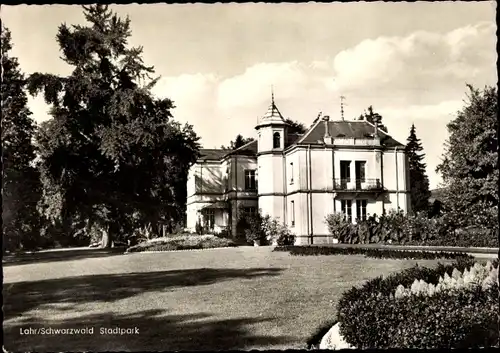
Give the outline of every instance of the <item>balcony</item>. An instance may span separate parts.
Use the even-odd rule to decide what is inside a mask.
[[[339,191],[355,191],[353,192],[381,191],[384,189],[380,179],[355,179],[339,178],[334,180],[334,190]]]

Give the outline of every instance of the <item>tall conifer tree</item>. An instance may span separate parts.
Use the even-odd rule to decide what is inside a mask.
[[[105,5],[82,6],[88,26],[60,26],[57,35],[63,60],[74,69],[68,77],[59,77],[49,74],[35,73],[30,77],[29,86],[32,95],[43,91],[46,102],[51,105],[52,119],[45,123],[37,138],[41,151],[41,170],[44,189],[43,206],[45,215],[70,227],[82,227],[101,230],[103,246],[110,246],[113,238],[120,235],[131,235],[135,229],[151,225],[157,230],[160,224],[168,225],[183,218],[185,206],[187,171],[198,155],[198,138],[190,125],[181,126],[172,119],[173,102],[168,99],[156,99],[150,91],[158,79],[151,79],[154,69],[143,64],[141,47],[128,48],[128,39],[131,35],[129,18],[121,19]]]
[[[31,142],[37,126],[31,117],[31,113],[27,106],[27,96],[24,90],[26,82],[24,76],[20,70],[18,60],[10,55],[12,47],[10,31],[2,25],[1,40],[1,90],[2,130],[1,134],[2,142],[2,162],[3,166],[2,175],[2,203],[3,209],[2,214],[4,238],[4,249],[14,250],[21,247],[32,248],[36,246],[39,227],[39,219],[36,207],[40,192],[39,175],[33,164],[35,157],[35,148]]]
[[[412,211],[415,212],[428,211],[429,205],[429,199],[431,195],[429,188],[429,182],[426,173],[426,165],[423,161],[425,157],[420,139],[416,135],[416,130],[413,123],[410,130],[410,134],[407,140],[407,144],[405,149],[409,164],[410,184],[410,192]]]

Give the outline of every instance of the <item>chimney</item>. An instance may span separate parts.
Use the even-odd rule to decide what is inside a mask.
[[[333,140],[330,134],[329,129],[329,116],[325,116],[322,118],[324,125],[325,132],[324,135],[324,139],[323,139],[325,144],[333,144]]]
[[[378,118],[375,118],[374,125],[375,126],[374,137],[377,138],[379,137],[378,124]]]

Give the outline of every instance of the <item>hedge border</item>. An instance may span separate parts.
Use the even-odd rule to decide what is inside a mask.
[[[331,328],[339,322],[337,318],[334,318],[336,319],[326,321],[318,327],[312,335],[310,335],[306,342],[307,348],[307,349],[311,350],[312,349],[316,350],[319,349],[319,346],[323,338],[328,332]]]
[[[233,246],[214,247],[206,248],[196,248],[186,249],[166,250],[151,250],[139,251],[125,252],[122,254],[130,254],[149,253],[155,253],[172,252],[176,252],[197,251],[213,250],[220,249],[231,249],[236,248],[239,246],[235,245]]]
[[[461,258],[474,259],[474,257],[468,254],[455,252],[438,252],[415,250],[394,250],[361,248],[340,248],[320,246],[278,246],[273,249],[273,251],[282,252],[288,252],[293,256],[311,256],[344,255],[364,255],[368,258],[381,258],[404,259],[415,259],[419,260],[434,259],[456,259]]]

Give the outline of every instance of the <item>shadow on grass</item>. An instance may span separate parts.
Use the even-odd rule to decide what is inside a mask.
[[[18,317],[31,310],[45,306],[50,310],[61,311],[70,311],[73,304],[82,304],[92,302],[99,302],[108,303],[113,302],[147,292],[160,292],[174,290],[178,288],[205,285],[233,279],[248,279],[265,276],[277,276],[282,270],[277,268],[229,269],[221,269],[201,268],[194,269],[115,274],[92,275],[35,281],[18,282],[4,285],[3,293],[4,297],[4,316],[5,320]]]
[[[45,251],[30,253],[24,253],[12,255],[4,255],[2,262],[3,267],[26,264],[64,261],[68,261],[80,259],[104,257],[123,254],[126,249],[125,247],[119,247],[106,249],[96,248],[89,248],[83,247],[81,248],[67,250],[63,249],[59,249],[50,251]]]
[[[150,310],[131,315],[117,315],[112,313],[94,314],[58,321],[44,322],[32,319],[26,322],[4,327],[5,348],[11,351],[36,351],[40,352],[49,351],[130,351],[223,350],[268,347],[287,344],[292,338],[284,336],[266,336],[254,334],[252,326],[273,320],[269,318],[245,318],[214,320],[206,313],[180,315],[169,315],[161,310]],[[53,329],[84,328],[93,328],[93,334],[21,335],[20,330],[30,328],[35,329],[44,327]],[[131,329],[134,333],[120,335],[107,335],[101,334],[101,328],[114,328]]]

